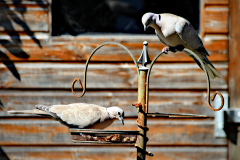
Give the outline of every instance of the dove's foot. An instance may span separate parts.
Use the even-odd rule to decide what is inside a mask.
[[[168,52],[170,48],[168,47],[164,47],[162,50],[163,53],[168,54]]]

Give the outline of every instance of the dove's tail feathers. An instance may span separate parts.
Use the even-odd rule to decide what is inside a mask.
[[[216,68],[211,65],[212,64],[207,63],[209,64],[204,64],[207,72],[208,72],[209,77],[212,79],[217,78],[215,77],[221,78],[221,76],[219,72],[215,69]]]
[[[42,115],[49,115],[43,111],[42,111],[35,109],[33,110],[14,110],[8,111],[8,114],[27,114]]]
[[[215,77],[221,78],[221,75],[220,74],[212,64],[207,58],[205,55],[202,60],[206,70],[210,78],[212,79],[217,78]],[[190,57],[194,59],[194,60],[202,70],[203,70],[203,69],[200,62],[194,57],[190,55]]]
[[[49,109],[52,107],[49,106],[38,104],[34,107],[36,107],[36,109],[47,112],[49,112]]]
[[[204,46],[200,52],[198,48],[198,50],[191,50],[198,55],[198,57],[202,59],[203,63],[208,74],[211,79],[213,79],[217,77],[219,78],[223,77],[220,74],[208,59],[207,56],[208,55],[209,55],[205,49]],[[200,62],[192,55],[190,53],[186,52],[183,53],[185,53],[192,58],[193,58],[193,60],[197,63],[199,67],[203,70],[203,69]]]
[[[51,112],[50,109],[52,106],[47,106],[39,104],[35,106],[37,109],[44,112],[48,115],[52,116],[52,117],[57,119],[60,117],[55,113]]]
[[[35,114],[33,110],[10,110],[12,111],[8,111],[8,114]]]
[[[207,72],[208,72],[209,77],[212,79],[217,78],[215,77],[221,78],[221,75],[220,74],[208,59],[205,55],[203,61],[203,62]]]

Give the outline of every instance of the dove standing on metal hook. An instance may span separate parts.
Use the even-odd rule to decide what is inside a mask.
[[[117,119],[121,120],[121,121],[124,126],[124,121],[123,119],[124,115],[124,111],[120,108],[115,106],[107,108],[99,106],[94,104],[78,103],[72,103],[74,104],[62,105],[53,105],[49,106],[41,105],[36,105],[36,109],[30,110],[16,110],[8,111],[9,114],[32,114],[50,116],[54,119],[59,121],[65,125],[69,127],[75,127],[87,129],[103,129],[109,126],[113,123],[115,119]]]
[[[144,30],[145,30],[149,27],[151,27],[155,29],[156,34],[161,42],[169,47],[164,47],[162,51],[165,52],[169,50],[170,51],[174,52],[179,51],[183,51],[184,47],[185,48],[189,49],[195,53],[201,58],[210,77],[210,78],[214,79],[216,77],[222,77],[219,73],[207,58],[209,55],[205,48],[204,47],[202,42],[197,33],[192,26],[189,21],[181,17],[177,16],[173,14],[166,13],[160,14],[149,13],[145,13],[142,18],[142,22],[144,26]],[[187,55],[194,59],[194,60],[199,66],[202,69],[200,62],[196,59],[190,54],[186,52],[185,52]]]

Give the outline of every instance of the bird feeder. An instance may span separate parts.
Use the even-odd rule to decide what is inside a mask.
[[[72,129],[70,128],[69,130],[71,134],[72,140],[73,142],[78,143],[91,143],[108,144],[115,143],[113,144],[120,143],[135,143],[137,138],[138,131],[134,131],[108,130],[89,129]]]
[[[83,86],[79,78],[75,78],[71,85],[72,93],[77,97],[81,97],[85,94],[86,88],[86,82],[87,70],[89,62],[92,56],[102,47],[106,45],[116,45],[123,48],[132,58],[137,70],[138,80],[138,102],[132,105],[137,108],[138,116],[137,122],[138,130],[134,131],[114,130],[103,130],[87,129],[83,129],[69,128],[73,142],[78,143],[90,143],[105,144],[128,143],[135,143],[135,147],[137,148],[137,159],[144,160],[146,155],[153,156],[152,152],[146,152],[146,145],[148,140],[147,136],[147,132],[149,129],[147,126],[147,117],[175,118],[206,118],[209,116],[192,114],[172,113],[148,113],[148,109],[149,83],[149,79],[152,67],[158,57],[166,52],[160,52],[151,62],[148,55],[147,46],[148,44],[145,40],[143,43],[143,49],[142,53],[140,57],[137,61],[128,49],[122,45],[118,43],[112,42],[104,43],[95,49],[90,55],[86,62],[83,81]],[[224,102],[223,96],[220,92],[216,91],[211,100],[213,101],[217,93],[220,97],[222,101],[221,106],[217,109],[213,108],[210,102],[210,83],[208,73],[207,73],[202,61],[197,55],[188,49],[184,49],[185,52],[187,52],[197,59],[200,63],[204,72],[205,72],[207,80],[207,99],[208,105],[212,110],[217,111],[222,109]],[[74,90],[74,86],[77,80],[82,90],[83,90],[81,95],[77,95]],[[138,62],[143,65],[140,67],[138,66]],[[146,65],[150,63],[149,69]]]

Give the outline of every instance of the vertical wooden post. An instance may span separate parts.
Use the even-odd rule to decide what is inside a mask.
[[[141,70],[140,68],[140,72],[138,80],[138,102],[139,106],[138,111],[138,118],[137,122],[139,125],[139,131],[140,135],[138,135],[137,142],[136,141],[137,147],[137,160],[145,160],[146,152],[146,128],[143,127],[147,126],[146,101],[146,85],[147,71],[149,70]]]
[[[240,18],[240,0],[231,0],[230,3],[230,32],[229,51],[229,85],[230,103],[230,107],[233,108],[240,108],[240,86],[239,88],[240,82],[240,44]]]
[[[137,160],[145,160],[146,154],[147,154],[146,150],[146,146],[147,140],[146,133],[148,129],[147,126],[147,110],[146,91],[148,87],[146,86],[149,84],[146,84],[147,78],[147,74],[149,69],[145,66],[149,63],[150,63],[150,60],[148,56],[147,47],[148,43],[149,42],[145,41],[142,43],[144,44],[142,53],[139,59],[138,58],[138,63],[141,63],[143,67],[139,68],[138,83],[138,117],[137,122],[139,131],[139,135],[138,135],[136,144],[137,150]]]
[[[230,108],[240,108],[240,56],[240,27],[239,29],[240,23],[240,19],[239,21],[240,13],[240,0],[230,0],[230,28],[229,55],[229,84]],[[240,130],[239,124],[235,124],[237,125],[234,125],[235,129],[230,129],[229,132],[229,136],[233,135],[234,134],[236,135],[235,144],[233,141],[229,140],[229,160],[240,160],[240,133],[239,128]],[[238,133],[233,133],[232,131],[236,132]]]

